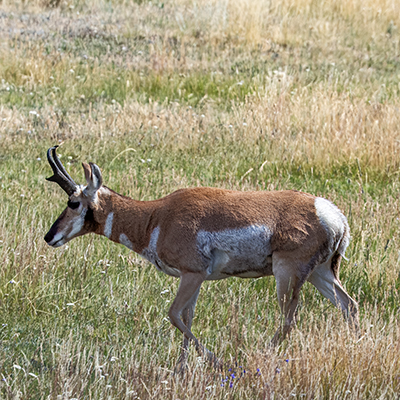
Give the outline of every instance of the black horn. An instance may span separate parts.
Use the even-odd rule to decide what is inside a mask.
[[[56,150],[58,146],[55,146],[48,149],[47,154],[48,161],[53,171],[54,175],[46,179],[46,180],[58,183],[63,190],[70,196],[75,192],[78,185],[76,184],[67,172],[56,154]]]

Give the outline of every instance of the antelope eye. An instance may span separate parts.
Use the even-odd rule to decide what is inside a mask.
[[[77,209],[79,207],[80,203],[78,202],[76,202],[68,201],[68,207],[72,209]]]

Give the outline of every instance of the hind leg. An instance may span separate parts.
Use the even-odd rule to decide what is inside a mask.
[[[298,303],[300,290],[307,277],[302,277],[301,264],[296,260],[290,257],[275,253],[273,256],[273,273],[275,277],[278,299],[283,318],[282,326],[276,332],[271,342],[273,346],[277,345],[289,334],[293,324],[296,310]]]
[[[332,270],[331,265],[332,260],[331,259],[315,268],[315,269],[307,280],[312,283],[324,297],[328,299],[337,307],[341,309],[345,317],[353,328],[357,331],[359,322],[358,313],[358,305],[356,301],[350,297],[340,282],[335,276]]]

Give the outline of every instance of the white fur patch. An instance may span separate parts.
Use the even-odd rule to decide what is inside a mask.
[[[79,216],[78,216],[72,220],[72,226],[71,230],[67,236],[67,238],[71,238],[72,237],[76,234],[80,232],[84,224],[86,214],[87,210],[88,209],[84,208]]]
[[[342,215],[340,211],[333,203],[326,199],[317,197],[315,200],[315,206],[317,215],[322,223],[326,229],[332,229],[335,233],[340,231],[343,235],[344,229]]]
[[[107,217],[105,224],[104,231],[104,235],[108,238],[110,238],[112,233],[113,219],[113,212],[110,212]]]
[[[122,233],[119,237],[119,243],[123,244],[125,246],[131,250],[133,250],[133,245],[132,243],[124,233]]]
[[[99,182],[97,178],[96,174],[92,173],[92,184],[94,188],[98,188],[99,184]]]
[[[354,301],[347,293],[339,281],[335,277],[331,268],[331,259],[323,264],[319,265],[313,272],[308,279],[318,290],[321,294],[332,302],[336,306],[342,309],[348,316],[351,312],[350,307],[357,307]]]
[[[349,242],[349,237],[347,234],[344,238],[345,231],[348,232],[349,230],[346,217],[341,212],[338,207],[328,200],[323,198],[317,197],[315,200],[315,206],[317,215],[322,225],[326,231],[331,249],[332,252],[339,250],[340,254],[344,256],[345,250]],[[339,244],[341,244],[341,248],[338,249]],[[342,238],[344,239],[342,243],[340,243]]]
[[[64,238],[64,236],[62,232],[58,232],[48,244],[51,246],[55,247],[59,247],[63,245],[64,244],[64,240],[60,240]]]
[[[98,204],[99,200],[99,195],[109,195],[110,191],[102,186],[97,190],[94,190],[87,185],[88,186],[82,186],[81,192],[82,190],[83,195],[89,198],[94,205]]]
[[[74,196],[79,197],[83,192],[85,188],[85,186],[81,185],[77,185],[76,189],[74,193]]]
[[[101,186],[98,191],[98,194],[101,195],[105,195],[109,196],[111,193],[109,189],[103,186]]]
[[[223,274],[247,277],[263,276],[267,263],[267,259],[271,254],[271,244],[270,244],[272,233],[268,226],[260,225],[253,225],[248,227],[236,229],[230,229],[216,232],[200,231],[197,236],[197,247],[200,254],[205,258],[208,265],[207,271],[212,279],[219,279],[225,276]]]
[[[180,272],[178,269],[170,267],[164,264],[159,257],[157,251],[157,244],[160,231],[160,227],[156,227],[151,234],[149,243],[148,247],[144,249],[140,255],[145,258],[158,268],[157,269],[171,276],[178,277],[180,276]]]
[[[48,244],[54,247],[59,247],[63,245],[67,241],[75,235],[80,232],[84,224],[85,220],[87,209],[83,209],[80,215],[76,216],[75,218],[71,220],[69,224],[64,227],[64,229],[57,233],[53,238]],[[70,229],[69,233],[66,232]]]

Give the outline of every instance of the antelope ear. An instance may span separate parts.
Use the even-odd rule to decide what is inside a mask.
[[[88,164],[84,162],[83,161],[82,166],[84,170],[85,178],[88,184],[89,184],[89,182],[91,178],[91,169],[89,165],[90,164]]]
[[[82,163],[83,169],[84,169],[85,177],[87,182],[87,186],[86,191],[91,195],[98,191],[102,185],[102,175],[100,169],[96,164],[92,163],[86,164],[88,163]]]

